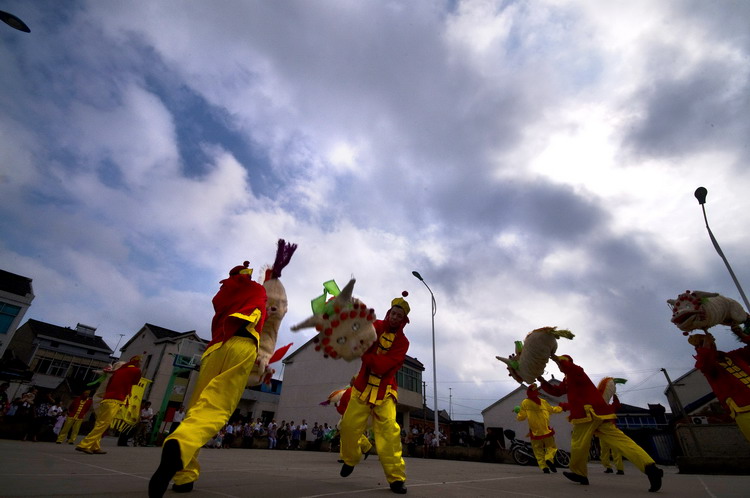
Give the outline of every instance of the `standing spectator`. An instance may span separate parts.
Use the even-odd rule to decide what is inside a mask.
[[[300,431],[300,440],[305,442],[307,438],[307,434],[308,426],[305,419],[304,420],[303,418],[302,423],[299,427]]]
[[[278,436],[277,425],[274,418],[268,425],[268,431],[267,429],[269,445],[267,449],[275,449],[277,446],[277,434]]]
[[[7,392],[8,387],[9,389],[9,383],[3,382],[0,386],[0,420],[4,416],[10,407],[9,398]]]
[[[222,448],[226,449],[230,448],[234,440],[234,427],[231,423],[227,423],[224,428],[224,437],[223,439]]]
[[[264,425],[260,417],[259,418],[258,417],[254,426],[254,437],[260,437],[264,435]]]
[[[140,411],[139,422],[137,423],[134,441],[134,446],[147,446],[149,437],[151,430],[154,413],[151,407],[151,401],[144,401]]]
[[[254,425],[250,419],[242,428],[242,447],[248,449],[253,448],[254,434]]]
[[[300,442],[301,438],[301,430],[299,424],[291,429],[291,442],[290,449],[294,450],[299,449]]]
[[[484,461],[494,461],[496,451],[500,446],[497,436],[491,428],[487,428],[486,431],[485,440],[482,447],[482,457]]]
[[[58,444],[62,444],[67,436],[68,440],[68,444],[74,444],[83,421],[87,416],[92,405],[93,401],[90,397],[90,391],[86,390],[79,396],[73,399],[68,408],[67,416],[59,433],[56,442]]]
[[[47,412],[50,405],[54,401],[49,394],[40,397],[35,387],[31,392],[33,402],[28,410],[26,429],[23,439],[25,441],[29,438],[36,443],[37,439],[37,434],[40,433],[47,420]],[[28,391],[24,396],[30,395]]]
[[[185,407],[181,404],[178,410],[174,414],[172,423],[170,427],[170,434],[174,432],[183,420],[185,416]]]
[[[424,451],[423,452],[423,458],[432,457],[434,452],[433,444],[433,440],[435,437],[432,432],[427,432],[424,434],[423,443],[424,441],[423,447]]]
[[[407,431],[406,437],[405,438],[405,442],[407,450],[407,456],[414,456],[416,453],[416,446],[415,437],[411,431]]]
[[[316,451],[319,451],[322,445],[325,433],[322,426],[317,425],[316,421],[312,431],[315,437],[315,439],[313,444]]]
[[[67,418],[67,410],[63,409],[61,413],[58,415],[54,425],[53,426],[53,433],[57,436],[60,432],[64,423]]]
[[[96,412],[96,422],[93,428],[85,438],[76,446],[75,450],[90,454],[106,454],[101,448],[101,439],[117,413],[134,386],[140,381],[141,376],[140,363],[140,356],[133,356],[129,361],[113,371],[107,385],[102,399]]]

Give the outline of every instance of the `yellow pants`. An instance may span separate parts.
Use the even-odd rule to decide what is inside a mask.
[[[598,436],[601,442],[608,445],[619,452],[638,468],[642,472],[646,471],[644,466],[655,463],[651,457],[629,437],[616,427],[614,423],[593,417],[592,421],[581,423],[573,424],[571,443],[571,455],[569,467],[572,472],[587,477],[587,465],[591,440],[594,435]]]
[[[372,444],[369,439],[366,435],[362,434],[358,441],[358,443],[360,450],[360,454],[364,454],[368,452],[372,449]]]
[[[532,439],[531,443],[533,451],[540,469],[548,468],[546,461],[550,461],[554,462],[554,459],[557,449],[554,436],[550,436],[542,439]]]
[[[600,439],[600,443],[601,451],[600,460],[602,464],[605,468],[611,468],[613,464],[618,471],[623,471],[624,469],[622,455],[621,453],[614,449],[608,444],[604,441]]]
[[[406,480],[405,463],[402,457],[402,448],[400,436],[400,428],[396,420],[396,402],[390,395],[379,405],[373,405],[362,401],[353,394],[340,424],[341,446],[340,455],[345,464],[352,466],[358,465],[363,453],[360,442],[367,425],[368,418],[373,415],[373,428],[378,455],[388,483]]]
[[[66,437],[70,431],[70,435],[67,442],[74,443],[77,437],[83,420],[78,418],[66,417],[66,418],[56,440],[57,443],[63,443]]]
[[[96,451],[101,449],[100,443],[103,436],[123,403],[123,401],[108,399],[104,399],[100,403],[96,413],[96,421],[94,427],[89,433],[77,446],[78,448]]]
[[[737,413],[735,417],[735,421],[746,439],[750,443],[750,412],[743,412],[741,413]]]
[[[224,427],[240,401],[257,356],[257,342],[251,338],[234,336],[217,349],[210,352],[202,357],[200,372],[185,418],[179,426],[165,441],[174,440],[179,442],[183,467],[174,477],[175,484],[181,485],[198,480],[200,472],[198,457],[200,449]]]

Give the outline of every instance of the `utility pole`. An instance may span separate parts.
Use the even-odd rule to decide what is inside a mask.
[[[687,419],[687,428],[699,457],[702,456],[702,451],[698,440],[694,432],[694,426],[690,417],[689,417],[682,404],[678,394],[665,368],[660,369],[664,374],[668,384],[668,389],[672,394],[681,416]]]
[[[452,413],[452,388],[449,388],[449,416],[451,419],[451,421],[453,416]]]

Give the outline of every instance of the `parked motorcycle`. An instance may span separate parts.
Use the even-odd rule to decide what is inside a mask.
[[[516,439],[514,430],[507,429],[502,432],[509,441],[511,445],[509,450],[514,461],[520,465],[532,465],[536,464],[536,459],[530,442],[524,440]],[[555,456],[555,465],[558,467],[568,467],[570,459],[569,453],[563,450],[558,449]]]

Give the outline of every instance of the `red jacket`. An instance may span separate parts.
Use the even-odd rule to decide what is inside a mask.
[[[134,364],[129,362],[115,371],[109,380],[104,394],[102,399],[112,399],[122,401],[131,393],[132,386],[138,384],[141,378],[141,369]]]
[[[568,402],[559,404],[565,409],[570,410],[568,420],[572,423],[581,423],[591,420],[590,409],[598,418],[611,419],[616,419],[615,408],[604,401],[601,394],[582,368],[571,361],[560,361],[559,368],[565,376],[562,382],[558,385],[553,385],[545,381],[540,383],[540,387],[551,395],[559,397],[567,394]]]
[[[83,399],[82,396],[77,396],[79,397],[74,398],[68,408],[68,418],[83,419],[88,412],[93,402],[92,398],[90,397]]]
[[[373,323],[379,339],[362,355],[362,365],[353,385],[358,391],[362,392],[366,389],[370,375],[374,375],[380,378],[380,385],[378,390],[377,399],[381,400],[385,398],[388,386],[396,393],[397,387],[396,374],[403,364],[409,346],[409,342],[403,331],[406,321],[395,332],[395,336],[392,345],[387,351],[383,350],[379,353],[381,349],[380,338],[385,332],[389,332],[386,320],[378,320]]]
[[[222,285],[212,301],[215,313],[212,323],[212,339],[207,348],[215,344],[224,342],[234,336],[239,332],[243,333],[248,322],[240,318],[230,315],[238,313],[249,317],[257,308],[261,313],[261,318],[254,328],[258,334],[262,329],[266,314],[266,304],[267,298],[265,288],[251,279],[250,275],[244,274],[235,274],[222,281]]]
[[[746,346],[729,352],[716,351],[716,349],[702,347],[696,348],[696,360],[695,367],[703,373],[720,402],[729,409],[730,413],[734,417],[736,413],[750,411],[750,384],[742,382],[742,378],[748,382],[750,375],[750,346]]]

